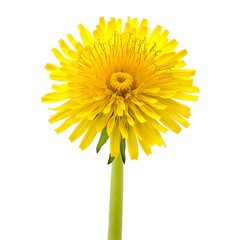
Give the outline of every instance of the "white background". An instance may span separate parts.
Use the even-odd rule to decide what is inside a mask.
[[[106,164],[108,153],[107,145],[98,156],[95,152],[95,143],[85,151],[80,151],[78,147],[79,141],[73,144],[67,139],[71,131],[58,135],[53,131],[58,125],[50,125],[48,119],[52,113],[48,109],[48,104],[41,104],[41,96],[50,91],[50,81],[44,67],[47,62],[56,62],[51,52],[51,47],[58,47],[58,40],[70,32],[78,38],[77,24],[82,23],[92,31],[97,23],[99,16],[111,17],[121,17],[125,20],[127,16],[149,19],[151,28],[158,24],[171,31],[170,38],[176,38],[180,44],[178,49],[187,49],[189,53],[185,59],[189,68],[194,68],[198,71],[194,81],[201,91],[199,101],[190,105],[192,109],[191,126],[177,135],[169,132],[163,136],[168,148],[153,148],[153,154],[148,157],[141,153],[138,161],[127,160],[125,167],[123,234],[123,240],[174,240],[178,239],[193,240],[240,240],[240,161],[239,140],[240,130],[239,103],[240,79],[239,69],[240,59],[239,12],[238,1],[186,1],[171,0],[159,1],[110,1],[52,0],[44,1],[0,1],[0,106],[1,113],[0,124],[0,240],[78,240],[107,240],[110,167]]]

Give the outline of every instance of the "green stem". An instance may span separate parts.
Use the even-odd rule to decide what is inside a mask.
[[[119,153],[118,157],[116,157],[112,163],[111,185],[110,192],[110,199],[109,218],[108,239],[109,240],[121,240],[122,238],[122,216],[123,194],[123,164],[121,156]]]

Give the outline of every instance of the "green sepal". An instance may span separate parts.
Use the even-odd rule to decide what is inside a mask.
[[[120,146],[120,151],[123,163],[125,164],[126,158],[125,152],[126,146],[125,139],[121,139]]]
[[[112,157],[110,153],[109,155],[108,164],[111,164],[115,158],[116,157]]]
[[[109,137],[107,133],[107,129],[106,127],[102,130],[99,141],[96,147],[97,154],[99,152],[101,148],[107,141]]]

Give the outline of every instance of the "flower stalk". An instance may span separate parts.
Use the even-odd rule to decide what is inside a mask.
[[[108,239],[109,240],[121,240],[122,238],[122,217],[123,195],[123,163],[121,153],[113,160],[112,165],[111,181],[110,190],[110,197],[109,218]]]

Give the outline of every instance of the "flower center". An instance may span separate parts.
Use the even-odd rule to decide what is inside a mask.
[[[129,73],[119,72],[115,72],[117,73],[113,73],[110,77],[110,82],[109,80],[110,85],[113,89],[114,90],[121,95],[123,95],[131,90],[133,83],[133,79],[132,75],[128,74]]]

